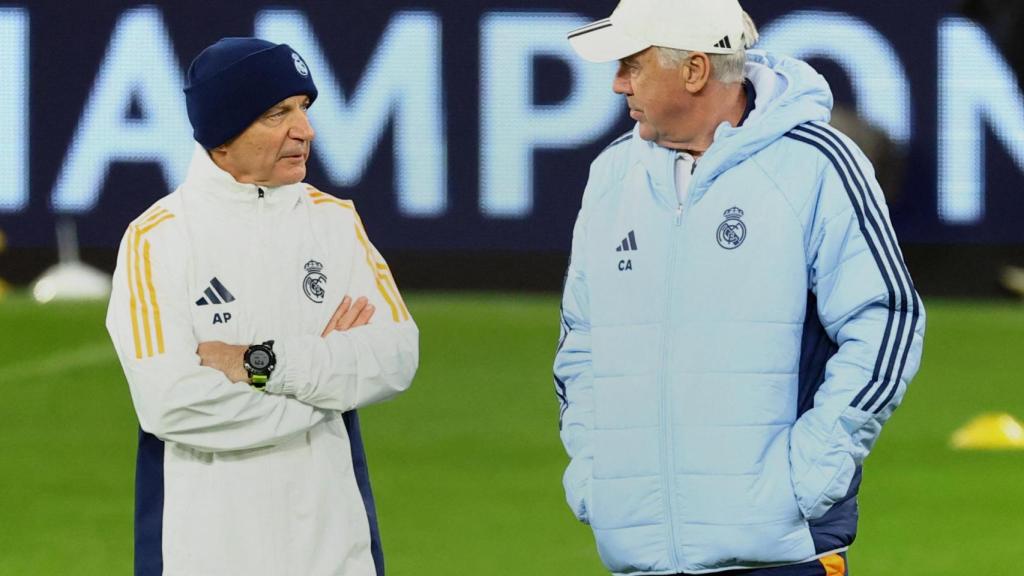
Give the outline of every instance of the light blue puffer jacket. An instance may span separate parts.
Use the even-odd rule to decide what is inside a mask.
[[[860,467],[919,366],[925,320],[923,308],[904,265],[872,167],[852,142],[827,125],[833,98],[825,81],[806,63],[751,51],[746,73],[757,91],[756,109],[740,128],[721,125],[693,175],[687,206],[678,207],[673,174],[674,152],[639,139],[636,130],[612,143],[594,162],[575,229],[563,300],[561,337],[555,363],[555,386],[561,405],[561,436],[571,460],[563,479],[568,501],[577,517],[592,526],[602,561],[615,574],[697,573],[803,561],[848,546],[855,534]]]

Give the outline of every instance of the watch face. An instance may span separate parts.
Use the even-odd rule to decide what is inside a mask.
[[[249,363],[254,370],[265,370],[270,364],[270,355],[265,350],[257,349],[251,352],[249,356]]]

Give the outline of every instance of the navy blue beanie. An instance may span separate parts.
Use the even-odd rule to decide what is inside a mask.
[[[202,51],[192,62],[187,72],[185,93],[188,116],[194,131],[194,139],[208,150],[221,145],[240,134],[259,117],[277,103],[292,96],[303,94],[308,96],[311,102],[316,99],[318,92],[305,61],[289,46],[249,37],[222,38]]]

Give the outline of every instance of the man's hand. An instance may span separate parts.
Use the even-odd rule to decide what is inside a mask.
[[[249,382],[248,374],[244,367],[244,355],[249,346],[242,345],[232,345],[217,341],[201,342],[196,350],[200,357],[202,366],[207,366],[218,370],[225,374],[232,382]]]
[[[345,331],[359,326],[366,325],[372,317],[375,311],[375,307],[369,303],[367,297],[360,297],[356,299],[354,304],[349,296],[345,296],[337,309],[320,336],[325,337],[332,331]]]
[[[218,370],[225,374],[232,382],[249,382],[248,375],[244,367],[244,355],[249,346],[243,345],[232,345],[217,341],[200,342],[197,349],[197,353],[200,357],[202,366],[207,366]],[[346,295],[328,323],[321,336],[326,337],[331,331],[343,331],[368,324],[375,311],[375,307],[369,303],[366,297],[357,298],[354,303],[350,297]]]

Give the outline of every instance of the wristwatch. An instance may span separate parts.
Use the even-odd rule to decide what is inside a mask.
[[[272,349],[274,341],[269,339],[261,344],[256,344],[249,346],[243,357],[243,364],[250,380],[250,385],[257,389],[263,390],[276,364],[276,357]]]

